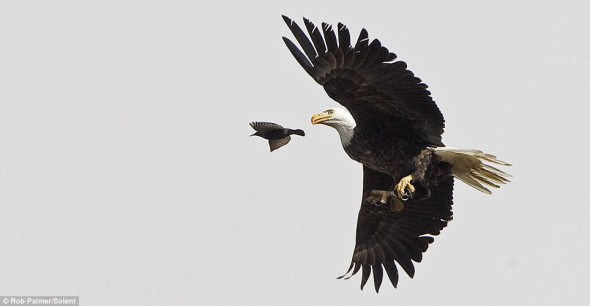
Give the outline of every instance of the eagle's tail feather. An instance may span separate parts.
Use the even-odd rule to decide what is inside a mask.
[[[491,192],[487,187],[499,188],[499,185],[508,183],[511,175],[490,165],[485,163],[486,162],[507,166],[511,166],[511,164],[497,159],[496,156],[485,153],[479,150],[462,149],[458,149],[447,147],[439,147],[435,149],[436,155],[440,157],[442,161],[446,162],[452,165],[452,175],[470,186],[484,193],[491,194]]]

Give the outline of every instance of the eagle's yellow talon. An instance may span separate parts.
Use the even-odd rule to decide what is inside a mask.
[[[413,179],[413,175],[409,175],[402,178],[395,187],[394,189],[397,195],[400,199],[408,199],[415,191],[415,187],[410,183]]]

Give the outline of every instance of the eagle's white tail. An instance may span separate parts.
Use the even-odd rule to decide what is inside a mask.
[[[485,163],[486,162],[507,166],[512,166],[509,163],[499,160],[493,155],[485,153],[479,150],[458,149],[447,147],[439,147],[434,149],[436,154],[440,157],[442,161],[452,164],[452,175],[463,182],[484,193],[491,194],[491,191],[487,187],[500,188],[499,184],[504,184],[510,181],[507,178],[512,176],[500,170]]]

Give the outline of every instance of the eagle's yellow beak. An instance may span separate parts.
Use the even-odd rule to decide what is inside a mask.
[[[325,113],[327,112],[323,112],[312,116],[311,121],[312,124],[319,124],[333,117],[331,116],[333,115],[329,115]]]

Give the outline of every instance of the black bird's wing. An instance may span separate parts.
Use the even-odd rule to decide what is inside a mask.
[[[283,127],[278,124],[269,122],[251,122],[250,125],[253,129],[259,132],[263,132],[270,131],[278,129],[283,129]]]
[[[362,30],[354,47],[351,44],[349,32],[345,25],[339,23],[336,33],[330,24],[323,23],[320,29],[308,20],[304,19],[309,38],[297,24],[287,17],[282,16],[299,44],[303,52],[288,38],[282,37],[285,43],[298,62],[313,79],[324,87],[328,95],[348,109],[360,127],[367,131],[378,130],[385,133],[393,139],[402,137],[421,144],[442,146],[441,137],[444,127],[444,118],[431,97],[426,85],[409,70],[403,61],[395,61],[397,56],[381,45],[380,40],[374,39],[370,43],[366,29]]]
[[[269,142],[270,150],[271,152],[287,144],[288,144],[291,139],[291,137],[289,136],[285,136],[285,137],[278,139],[270,139]]]
[[[418,262],[422,261],[422,254],[435,239],[429,235],[437,236],[452,218],[452,201],[453,179],[449,174],[438,179],[438,185],[431,188],[431,198],[417,201],[411,200],[405,201],[403,210],[399,212],[394,212],[390,205],[376,205],[363,200],[369,196],[372,190],[389,190],[394,183],[391,176],[372,170],[364,165],[363,192],[363,197],[358,217],[356,235],[356,242],[350,267],[345,275],[351,273],[347,279],[362,269],[361,290],[372,273],[377,293],[382,283],[384,269],[393,286],[397,287],[399,277],[397,264],[412,278],[414,274],[414,266],[412,261]]]

